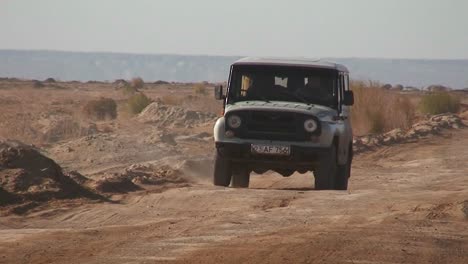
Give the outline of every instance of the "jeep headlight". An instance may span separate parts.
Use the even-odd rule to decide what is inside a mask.
[[[316,131],[318,127],[317,121],[313,119],[309,119],[304,122],[304,128],[306,131],[311,133],[312,132]]]
[[[228,116],[227,123],[230,128],[236,129],[240,127],[242,122],[241,118],[239,116],[235,115]]]

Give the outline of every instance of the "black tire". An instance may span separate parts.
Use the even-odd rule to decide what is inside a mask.
[[[352,147],[348,155],[348,159],[346,164],[344,165],[339,165],[338,167],[335,184],[335,189],[338,190],[347,190],[348,188],[348,183],[351,173],[352,153]]]
[[[338,167],[335,184],[335,190],[347,190],[348,188],[348,183],[351,167],[350,163],[348,161],[347,164],[343,165],[339,165]]]
[[[223,157],[217,152],[215,158],[214,173],[213,184],[217,186],[221,186],[226,187],[230,185],[232,172],[231,171],[231,162],[225,158]]]
[[[249,187],[250,177],[250,172],[246,170],[242,170],[240,171],[234,171],[232,175],[232,179],[231,186],[235,188],[247,188]]]
[[[335,189],[337,170],[338,170],[337,161],[337,151],[334,143],[331,148],[329,148],[327,152],[322,155],[319,161],[319,166],[315,169],[314,173],[315,183],[315,190],[330,190]]]

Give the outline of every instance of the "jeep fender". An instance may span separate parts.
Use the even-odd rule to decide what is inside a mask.
[[[217,142],[224,141],[225,131],[225,119],[226,118],[222,117],[218,119],[215,124],[213,133],[214,137],[214,141]]]
[[[337,159],[339,165],[344,165],[348,160],[349,144],[349,139],[346,135],[345,127],[343,123],[327,122],[322,122],[322,133],[320,141],[329,147],[335,142],[337,149]]]

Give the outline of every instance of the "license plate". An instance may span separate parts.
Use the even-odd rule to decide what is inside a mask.
[[[260,154],[275,155],[279,155],[286,156],[290,155],[290,146],[267,145],[259,144],[252,144],[251,147],[251,152],[254,154]]]

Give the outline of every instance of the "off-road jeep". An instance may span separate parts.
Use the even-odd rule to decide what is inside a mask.
[[[352,130],[349,118],[349,108],[354,102],[353,94],[349,87],[349,72],[345,66],[320,60],[263,58],[244,58],[231,65],[228,85],[225,94],[222,86],[215,87],[215,97],[220,100],[224,100],[224,116],[218,119],[214,127],[214,135],[216,150],[214,170],[214,185],[248,188],[251,171],[261,175],[269,170],[273,170],[286,177],[291,176],[294,172],[305,173],[313,170],[316,189],[327,189],[346,190],[350,176],[352,157]]]

